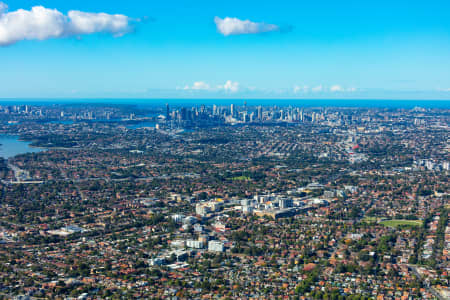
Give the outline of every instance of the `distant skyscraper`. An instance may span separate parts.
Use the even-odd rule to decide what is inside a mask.
[[[261,121],[262,119],[262,106],[258,106],[257,111],[257,119]]]
[[[231,104],[230,110],[231,116],[234,116],[235,114],[234,108],[234,104]]]
[[[244,123],[248,122],[248,116],[247,112],[243,112],[242,120]]]
[[[169,120],[170,118],[170,108],[168,103],[166,103],[166,120]]]
[[[181,110],[181,119],[183,120],[187,120],[187,109],[184,107],[182,107]]]

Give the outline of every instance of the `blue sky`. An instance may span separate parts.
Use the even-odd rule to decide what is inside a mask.
[[[354,98],[408,99],[450,99],[450,1],[369,1],[202,1],[45,1],[0,0],[9,6],[0,15],[0,98],[93,98],[97,97],[140,98]],[[57,10],[57,16],[49,24],[58,28],[37,28],[31,19],[14,25],[4,17],[21,9],[29,11],[34,5]],[[110,22],[120,22],[112,17],[113,13],[126,16],[126,23],[119,26],[99,25],[98,15],[88,14],[90,27],[83,26],[85,19],[78,21],[70,11],[86,13],[104,13]],[[31,35],[25,30],[26,26],[36,31]]]

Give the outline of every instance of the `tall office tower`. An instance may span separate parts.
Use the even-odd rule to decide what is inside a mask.
[[[257,111],[257,119],[261,121],[262,119],[262,106],[258,106]]]
[[[234,108],[234,104],[231,104],[230,111],[231,116],[233,116],[234,118],[235,113]]]
[[[213,108],[213,115],[215,116],[217,113],[217,107],[214,103]]]
[[[166,120],[170,120],[170,108],[168,103],[166,103]]]
[[[247,110],[247,101],[244,101],[244,110]]]
[[[242,120],[245,124],[247,121],[247,113],[246,112],[242,112]]]
[[[180,113],[181,117],[181,120],[187,120],[187,109],[184,107],[182,107],[181,110],[181,115]]]

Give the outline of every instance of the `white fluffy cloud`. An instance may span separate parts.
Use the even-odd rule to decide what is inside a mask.
[[[239,83],[237,82],[233,82],[230,80],[229,80],[222,86],[217,87],[220,89],[222,89],[228,92],[237,92],[239,89]]]
[[[262,23],[253,22],[249,20],[241,20],[237,18],[233,18],[227,17],[223,19],[216,16],[214,20],[218,31],[225,36],[233,35],[246,34],[255,34],[259,33],[275,31],[279,31],[280,27],[276,25],[272,24]]]
[[[20,9],[13,12],[7,12],[7,6],[3,3],[3,10],[0,16],[0,45],[4,46],[9,45],[21,40],[32,39],[41,40],[63,36],[66,29],[67,20],[63,14],[56,10],[48,9],[41,6],[37,6],[28,11]]]
[[[193,82],[195,83],[191,86],[186,85],[183,89],[186,90],[209,90],[211,89],[209,85],[209,84],[206,83],[202,81],[198,81],[200,82]]]
[[[236,92],[239,90],[239,86],[240,86],[238,82],[234,82],[230,80],[227,80],[225,84],[221,85],[213,86],[203,81],[194,82],[192,86],[187,85],[182,88],[176,88],[179,90],[184,90],[203,91],[219,91],[232,92]]]
[[[342,86],[338,85],[334,85],[330,87],[330,91],[333,92],[355,92],[356,90],[357,89],[353,87],[347,88],[343,88]]]
[[[309,87],[306,85],[302,86],[298,85],[295,85],[293,89],[293,92],[296,94],[302,92],[307,93],[309,91]]]
[[[333,92],[341,92],[345,90],[339,85],[333,85],[332,87],[331,85],[330,91]]]
[[[293,89],[293,93],[295,94],[312,92],[313,93],[330,92],[334,93],[339,92],[353,92],[357,91],[357,89],[353,87],[349,88],[345,88],[340,85],[333,85],[328,88],[328,87],[321,85],[310,87],[306,85],[294,85]]]
[[[68,14],[69,19],[70,31],[74,34],[90,34],[99,32],[103,32],[112,34],[115,36],[122,36],[132,30],[130,23],[130,18],[124,15],[117,14],[113,15],[108,14],[104,13],[89,13],[78,11],[70,11]]]
[[[8,13],[8,6],[4,3],[0,1],[0,46],[7,46],[23,40],[45,40],[53,38],[59,38],[71,36],[98,33],[108,33],[117,36],[121,36],[132,31],[132,19],[124,15],[114,15],[103,13],[89,13],[77,11],[69,11],[67,16],[55,9],[49,9],[42,6],[34,6],[29,10],[19,9]]]

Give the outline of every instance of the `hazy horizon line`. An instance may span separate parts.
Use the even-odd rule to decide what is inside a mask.
[[[356,98],[275,98],[253,97],[241,97],[219,98],[190,97],[0,97],[0,101],[20,100],[35,101],[50,100],[48,101],[57,100],[222,100],[259,100],[304,101],[324,100],[329,101],[338,101],[342,100],[353,101],[450,101],[450,98],[446,99],[438,98],[423,98],[419,99],[403,98]]]

